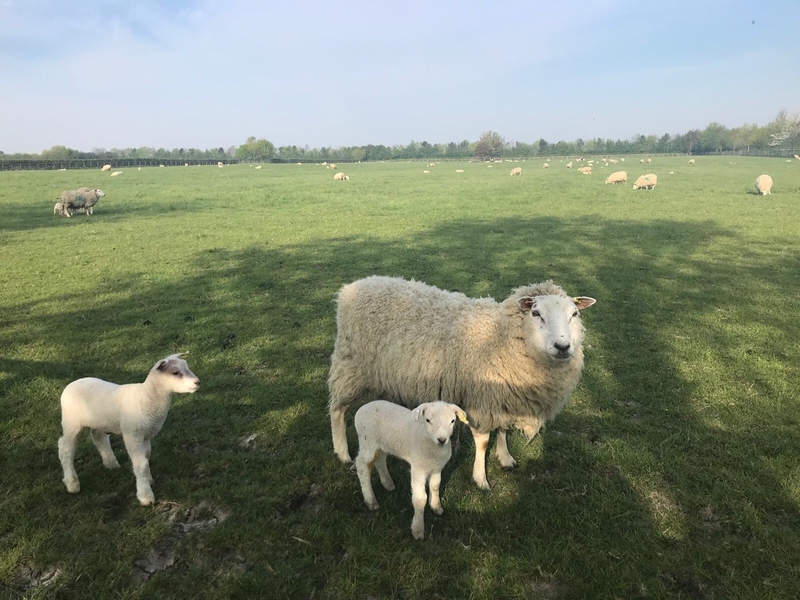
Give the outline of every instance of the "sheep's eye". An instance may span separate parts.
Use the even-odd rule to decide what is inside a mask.
[[[576,310],[575,310],[572,315],[572,318],[574,318],[578,316],[579,316],[579,312]]]
[[[452,425],[455,421],[455,419],[452,419],[451,422]]]
[[[536,310],[532,310],[531,312],[531,316],[541,318],[540,312]]]
[[[182,376],[182,373],[180,371],[176,370],[172,371],[172,374],[176,376]]]

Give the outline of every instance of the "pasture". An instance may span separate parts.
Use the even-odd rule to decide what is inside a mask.
[[[101,171],[0,172],[0,596],[11,598],[633,598],[796,598],[800,592],[800,326],[794,302],[800,283],[800,161],[700,156],[694,166],[681,156],[640,165],[633,158],[585,177],[556,160],[495,164],[441,163],[423,175],[426,162],[340,165],[351,181],[333,182],[333,172],[315,164],[131,169],[112,179]],[[461,426],[442,484],[443,516],[426,511],[426,541],[412,540],[409,470],[397,460],[388,462],[398,489],[390,494],[374,483],[380,511],[366,510],[355,473],[333,456],[325,384],[335,333],[334,296],[342,284],[372,274],[403,276],[473,296],[507,297],[513,287],[552,278],[571,294],[593,296],[599,302],[582,316],[587,330],[584,376],[566,410],[528,445],[518,432],[508,436],[517,469],[503,471],[491,450],[487,463],[491,492],[479,491],[471,479],[473,450],[470,432]],[[118,436],[111,441],[123,469],[107,472],[85,432],[75,459],[83,490],[74,497],[65,491],[55,445],[60,433],[59,394],[68,381],[90,375],[121,383],[139,382],[160,357],[189,350],[189,365],[203,383],[196,395],[175,396],[165,426],[153,442],[154,509],[139,507],[128,457]],[[58,192],[85,185],[105,190],[93,216],[53,217]],[[755,196],[752,182],[763,172],[775,179],[771,197]],[[655,190],[632,190],[637,175],[657,173]],[[627,170],[627,185],[603,185],[608,173]],[[350,411],[347,418],[351,452],[357,447]],[[508,176],[514,165],[523,167],[522,177]]]

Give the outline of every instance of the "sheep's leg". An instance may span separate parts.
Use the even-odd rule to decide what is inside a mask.
[[[416,539],[424,539],[424,510],[428,499],[426,491],[426,473],[411,466],[411,478],[412,500],[414,510],[414,514],[411,526],[412,535]]]
[[[63,480],[69,493],[78,493],[80,490],[80,482],[74,467],[74,456],[78,436],[81,430],[81,427],[73,428],[64,426],[63,436],[58,439],[58,452],[64,475]]]
[[[507,468],[512,468],[517,465],[517,461],[510,455],[507,444],[507,434],[506,429],[501,428],[498,431],[496,446],[496,455],[502,467]]]
[[[154,495],[151,486],[152,476],[150,475],[149,462],[147,456],[147,450],[148,444],[144,440],[136,438],[130,435],[123,434],[124,443],[133,465],[133,471],[136,477],[137,497],[141,505],[145,506],[152,505],[155,501]]]
[[[387,464],[387,453],[380,451],[377,459],[375,463],[376,468],[379,474],[381,483],[386,490],[391,491],[396,490],[395,485],[388,471]]]
[[[334,452],[344,464],[351,462],[346,435],[345,416],[349,404],[361,396],[365,392],[360,378],[350,362],[337,357],[334,352],[328,384],[330,393],[329,408],[331,423]]]
[[[149,461],[151,454],[151,440],[144,440],[145,448],[145,455],[148,460],[147,469],[147,477],[150,484],[152,485],[154,481],[149,468]]]
[[[373,466],[378,458],[381,451],[377,449],[370,453],[366,448],[361,448],[356,458],[356,467],[364,500],[369,510],[377,510],[379,505],[375,497],[371,482],[371,474]]]
[[[490,487],[486,475],[486,466],[485,462],[486,452],[489,443],[490,433],[481,433],[471,427],[471,429],[475,443],[475,459],[473,467],[473,479],[479,488],[488,490]]]
[[[441,479],[441,472],[431,474],[428,484],[430,492],[430,507],[436,514],[441,515],[443,512],[439,494]]]
[[[97,429],[91,429],[91,435],[92,439],[101,456],[104,466],[109,469],[117,469],[121,467],[118,461],[114,454],[110,444],[110,437],[108,433]]]

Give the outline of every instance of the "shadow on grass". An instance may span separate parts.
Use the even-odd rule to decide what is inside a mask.
[[[432,597],[511,594],[556,597],[656,595],[723,596],[737,588],[751,594],[769,589],[769,572],[783,570],[783,583],[797,585],[798,509],[773,465],[800,451],[795,419],[787,410],[756,417],[788,389],[789,357],[780,350],[797,339],[797,324],[790,311],[776,311],[767,301],[797,286],[797,254],[768,245],[744,250],[730,232],[712,223],[536,218],[452,222],[391,243],[364,236],[277,248],[259,246],[235,252],[214,248],[195,256],[192,276],[167,283],[147,283],[136,277],[111,278],[89,297],[64,299],[65,310],[45,315],[35,302],[18,307],[0,338],[9,355],[44,338],[61,350],[64,361],[2,361],[0,412],[6,416],[2,457],[11,492],[0,511],[0,538],[37,563],[60,562],[68,573],[57,591],[63,596],[108,592],[106,578],[142,554],[144,541],[133,531],[145,523],[158,530],[158,514],[137,509],[129,462],[115,442],[124,470],[106,473],[86,435],[76,463],[83,487],[80,497],[68,497],[62,490],[54,443],[58,435],[58,393],[69,380],[89,374],[120,382],[141,381],[153,362],[172,351],[191,350],[190,364],[204,385],[197,395],[176,398],[167,423],[152,446],[156,498],[190,504],[204,499],[230,508],[231,518],[206,536],[188,540],[180,567],[147,583],[143,593],[176,597],[194,594],[245,595],[270,587],[277,595],[307,596],[317,590],[333,597],[370,594]],[[448,467],[444,491],[446,517],[425,516],[434,538],[421,545],[410,540],[410,494],[405,469],[393,466],[398,492],[378,495],[383,507],[376,515],[365,511],[355,475],[332,458],[325,380],[335,333],[333,297],[341,284],[375,273],[404,276],[470,295],[504,298],[513,287],[551,277],[570,293],[596,296],[599,304],[586,313],[588,364],[574,401],[541,436],[542,459],[523,461],[515,472],[502,473],[490,459],[491,493],[477,491],[471,481],[472,446],[464,434],[460,451]],[[710,379],[738,390],[751,384],[763,409],[741,406],[744,418],[735,421],[691,372],[693,362],[714,365]],[[96,545],[119,528],[134,541],[105,555],[72,553],[75,544]],[[736,320],[745,316],[769,328],[769,342],[755,348],[737,334]],[[39,526],[55,531],[46,541],[26,546],[25,535]],[[94,527],[64,526],[78,510]],[[767,377],[757,361],[768,360],[785,369]],[[91,319],[73,307],[92,301]],[[254,432],[259,437],[249,450],[239,442]],[[357,451],[349,414],[351,453]],[[112,586],[127,590],[124,578]]]

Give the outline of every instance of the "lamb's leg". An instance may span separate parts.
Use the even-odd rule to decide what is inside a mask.
[[[351,462],[346,435],[345,416],[349,404],[361,396],[364,390],[361,380],[357,372],[353,367],[351,362],[340,358],[334,352],[328,383],[330,394],[329,410],[330,414],[334,452],[344,464]]]
[[[388,471],[386,462],[387,458],[387,454],[381,451],[375,463],[375,465],[379,474],[381,483],[386,490],[391,491],[395,490],[395,485]]]
[[[482,433],[477,431],[471,427],[471,429],[475,443],[475,459],[473,469],[473,479],[480,489],[490,489],[486,474],[486,467],[485,463],[486,451],[489,443],[490,433]]]
[[[109,469],[116,469],[120,468],[120,465],[114,454],[110,444],[110,438],[108,433],[97,429],[91,429],[91,435],[92,439],[101,456],[104,466]]]
[[[141,505],[145,506],[152,505],[155,501],[154,495],[151,486],[152,477],[150,473],[149,462],[147,456],[147,448],[148,444],[141,438],[137,438],[129,434],[122,434],[126,449],[131,459],[136,480],[137,492],[137,497]]]
[[[371,476],[372,468],[379,456],[380,450],[376,448],[374,451],[362,447],[359,452],[356,458],[356,467],[364,500],[369,510],[377,510],[379,505],[375,497],[371,482]]]
[[[414,509],[414,514],[411,526],[412,535],[416,539],[424,539],[424,510],[428,499],[425,487],[426,485],[426,473],[416,468],[412,464],[411,471],[412,502]]]
[[[507,468],[514,468],[517,464],[516,460],[509,454],[507,443],[507,434],[506,430],[501,428],[498,431],[496,446],[496,454],[502,467]]]
[[[71,427],[65,424],[63,427],[63,436],[58,439],[58,452],[64,475],[63,480],[69,493],[78,493],[80,490],[80,482],[74,467],[74,456],[77,439],[82,427]]]
[[[436,514],[441,515],[443,512],[439,494],[441,479],[441,471],[436,473],[431,474],[429,481],[430,497],[430,507]]]

